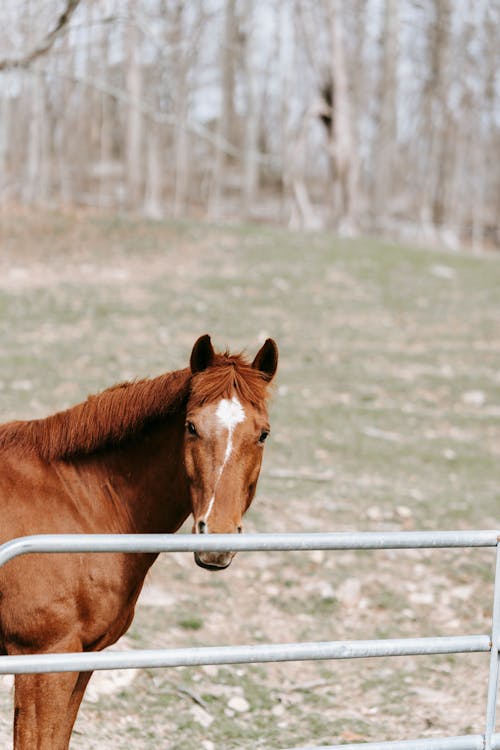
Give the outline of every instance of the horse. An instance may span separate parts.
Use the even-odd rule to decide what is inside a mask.
[[[273,339],[267,339],[251,363],[243,354],[215,353],[209,335],[203,335],[194,343],[188,367],[153,378],[118,384],[73,407],[43,419],[10,422],[0,426],[0,542],[25,535],[51,533],[175,533],[192,513],[194,533],[242,533],[242,517],[254,498],[265,444],[270,429],[266,404],[278,361],[278,349]],[[117,641],[129,628],[145,577],[157,554],[88,553],[84,554],[29,555],[10,562],[0,570],[0,653],[15,654],[98,651]],[[68,750],[72,730],[91,672],[16,675],[14,691],[14,750]],[[230,552],[201,552],[194,555],[197,565],[214,572],[227,568],[235,554]]]

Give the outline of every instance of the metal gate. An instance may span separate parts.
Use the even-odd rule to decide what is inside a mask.
[[[416,740],[295,748],[295,750],[443,750],[500,750],[500,733],[494,733],[499,669],[500,623],[500,532],[496,530],[483,531],[316,533],[225,535],[152,535],[42,535],[17,538],[0,546],[0,567],[17,556],[30,553],[93,552],[193,552],[311,550],[343,550],[493,547],[497,549],[491,634],[480,635],[372,640],[355,640],[320,642],[164,649],[112,652],[0,656],[0,674],[82,671],[146,667],[165,667],[312,660],[343,659],[380,656],[490,652],[489,678],[484,733],[457,737],[431,738]]]

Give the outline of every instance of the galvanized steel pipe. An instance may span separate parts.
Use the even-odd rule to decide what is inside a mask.
[[[82,671],[136,668],[148,668],[294,661],[362,658],[371,657],[482,652],[490,652],[490,637],[485,635],[470,636],[344,641],[228,646],[122,651],[103,651],[99,653],[37,654],[0,656],[0,674]]]
[[[500,734],[494,734],[496,692],[498,677],[498,653],[496,642],[500,636],[499,624],[494,624],[492,635],[300,643],[125,651],[105,651],[97,653],[39,654],[0,656],[0,674],[36,673],[105,670],[121,668],[162,667],[310,660],[359,658],[382,656],[476,652],[491,652],[491,661],[486,734],[395,742],[382,742],[294,749],[299,750],[482,750],[500,750]],[[31,553],[114,553],[141,553],[220,551],[339,550],[365,550],[427,548],[498,547],[500,534],[497,530],[478,531],[380,532],[359,532],[231,535],[153,534],[148,535],[72,534],[27,536],[9,541],[0,546],[0,567],[19,555]],[[500,571],[498,562],[495,586],[495,619],[500,611]]]
[[[0,546],[0,566],[20,555],[38,552],[143,552],[158,553],[162,552],[241,551],[361,550],[428,548],[491,547],[497,546],[500,532],[496,530],[478,531],[369,532],[306,533],[221,534],[194,535],[187,534],[51,534],[21,537],[7,542]]]
[[[484,735],[466,735],[457,737],[435,738],[432,737],[416,740],[377,742],[371,742],[359,744],[349,744],[293,748],[293,750],[484,750]],[[497,744],[492,745],[495,749],[500,747],[500,735],[495,735]]]

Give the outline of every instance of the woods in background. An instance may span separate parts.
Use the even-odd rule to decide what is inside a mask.
[[[185,0],[5,0],[0,9],[0,205],[23,204],[54,207],[78,205],[139,213],[154,218],[190,216],[265,220],[302,228],[332,227],[344,233],[373,232],[474,247],[500,247],[500,0]]]

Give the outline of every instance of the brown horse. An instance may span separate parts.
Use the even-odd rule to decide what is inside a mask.
[[[276,372],[278,354],[275,342],[268,338],[250,365],[241,355],[215,354],[208,334],[198,339],[192,351],[189,368],[165,374],[153,379],[118,385],[74,407],[44,419],[6,424],[0,427],[0,481],[1,507],[0,542],[19,536],[43,533],[174,533],[192,512],[195,533],[223,533],[242,532],[242,517],[253,499],[261,464],[263,444],[270,430],[266,408],[267,387]],[[8,563],[0,572],[0,651],[8,653],[97,651],[115,642],[131,625],[136,601],[155,554],[96,554],[30,555]],[[64,673],[15,676],[14,748],[18,750],[63,750],[68,747],[72,728],[91,673]],[[232,553],[204,553],[195,554],[197,564],[212,571],[225,568],[231,563]]]

